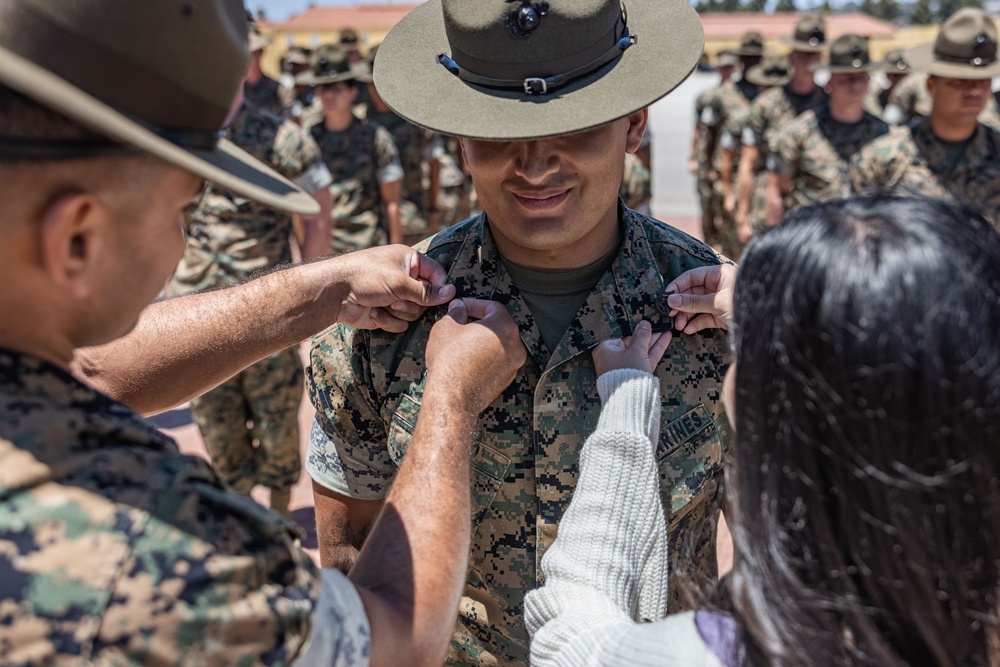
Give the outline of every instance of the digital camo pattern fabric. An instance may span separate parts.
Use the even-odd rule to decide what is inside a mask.
[[[615,264],[602,278],[554,351],[547,350],[537,324],[502,263],[482,215],[445,231],[418,247],[446,267],[459,295],[503,302],[518,323],[530,357],[511,385],[480,417],[475,436],[471,561],[448,665],[527,665],[528,637],[523,622],[524,593],[542,584],[539,561],[556,536],[558,524],[573,494],[582,444],[595,427],[601,409],[590,350],[602,341],[630,334],[641,319],[651,320],[655,328],[670,326],[653,303],[665,284],[686,270],[723,261],[709,247],[672,228],[620,206],[625,238]],[[425,378],[423,353],[431,326],[444,312],[434,308],[401,336],[337,326],[314,337],[308,386],[318,412],[305,468],[316,482],[339,493],[362,499],[384,498],[407,449],[419,414]],[[727,361],[725,336],[717,332],[675,338],[658,369],[663,395],[662,429],[657,452],[662,493],[668,516],[670,565],[673,575],[705,588],[717,579],[715,537],[721,497],[726,420],[721,401],[721,384]],[[676,592],[669,604],[673,612],[685,606]]]
[[[651,179],[649,171],[638,156],[632,153],[626,153],[624,167],[622,183],[619,192],[619,196],[629,209],[641,209],[645,212],[649,210],[651,199]]]
[[[868,142],[888,132],[888,124],[867,112],[859,123],[851,124],[838,123],[832,119],[827,104],[804,113],[793,121],[778,137],[772,153],[771,170],[791,178],[790,190],[785,197],[786,214],[800,207],[849,196],[852,192],[848,169],[850,159]]]
[[[715,93],[715,89],[709,89],[699,94],[696,99],[695,106],[695,130],[696,134],[695,149],[695,158],[697,166],[696,177],[696,186],[702,213],[702,232],[705,243],[711,246],[717,244],[718,240],[715,225],[716,214],[721,205],[715,192],[710,176],[712,169],[712,159],[708,154],[708,130],[701,120]]]
[[[255,485],[260,484],[274,490],[288,490],[299,480],[301,469],[301,460],[298,415],[303,396],[304,374],[297,345],[260,361],[203,395],[191,401],[192,414],[214,465],[227,484],[240,493],[249,494]]]
[[[808,96],[798,96],[791,93],[788,86],[772,88],[762,93],[751,103],[746,124],[747,130],[742,136],[744,145],[757,146],[759,153],[759,169],[764,170],[766,158],[778,135],[796,118],[803,113],[823,105],[827,99],[826,93],[818,85],[814,90],[813,94]]]
[[[334,230],[331,251],[336,254],[388,244],[388,233],[380,188],[381,178],[388,170],[395,170],[397,181],[403,178],[398,151],[390,133],[375,122],[355,118],[344,131],[328,130],[322,121],[309,129],[320,148],[323,158],[333,177],[332,193]]]
[[[401,198],[410,205],[404,206],[401,202],[401,211],[403,231],[405,237],[426,236],[428,231],[427,200],[425,181],[428,177],[425,173],[433,141],[432,133],[409,122],[391,111],[377,112],[369,107],[368,118],[388,130],[396,146],[403,172]]]
[[[298,547],[300,529],[245,497],[229,491],[206,461],[180,454],[172,440],[154,429],[130,409],[102,395],[45,361],[0,349],[0,653],[4,665],[73,664],[154,664],[180,667],[194,664],[287,665],[303,651],[320,582],[310,558]]]
[[[228,190],[211,186],[197,208],[187,216],[187,247],[168,290],[171,297],[240,282],[254,272],[291,261],[290,236],[292,232],[292,216],[263,205]],[[316,172],[322,172],[315,182],[330,184],[317,144],[299,127],[277,115],[244,104],[227,131],[228,139],[290,180],[304,184],[303,177]]]
[[[299,478],[301,460],[299,444],[298,414],[303,392],[303,371],[296,346],[261,361],[191,402],[192,412],[211,458],[228,484],[246,494],[258,483],[279,490],[289,489]],[[292,216],[226,190],[211,188],[188,219],[187,248],[167,291],[170,297],[238,283],[255,272],[291,261]],[[230,140],[289,179],[311,190],[330,185],[330,178],[314,139],[289,120],[245,104],[226,133]]]
[[[932,132],[929,120],[924,120],[911,127],[899,127],[865,147],[851,163],[850,175],[855,191],[862,195],[884,194],[937,197],[960,202],[978,209],[996,226],[1000,224],[1000,134],[981,124],[964,149],[950,151]]]
[[[892,105],[899,109],[901,116],[901,124],[908,124],[930,115],[932,101],[927,91],[927,75],[922,73],[914,72],[908,75],[895,86],[888,97],[886,106]]]
[[[800,114],[822,105],[827,99],[826,93],[818,85],[811,96],[800,96],[792,94],[787,86],[772,88],[762,93],[751,102],[745,127],[741,136],[742,145],[757,147],[758,155],[753,171],[754,175],[753,188],[748,216],[751,227],[756,231],[766,228],[767,158],[779,134]]]
[[[280,83],[266,76],[262,76],[260,80],[254,84],[244,82],[244,97],[246,102],[252,106],[280,116],[284,113],[285,107],[283,100],[282,87]]]

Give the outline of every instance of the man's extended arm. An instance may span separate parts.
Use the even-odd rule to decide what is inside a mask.
[[[425,353],[429,377],[413,439],[383,508],[349,576],[358,588],[370,623],[372,642],[371,665],[441,665],[444,660],[466,574],[470,540],[472,444],[477,417],[508,386],[527,357],[516,324],[502,305],[492,302],[466,300],[454,302],[448,314],[433,327]]]
[[[408,248],[390,245],[274,272],[236,287],[164,301],[146,308],[131,334],[102,346],[78,351],[74,364],[75,373],[99,390],[147,415],[163,411],[204,393],[255,362],[339,322],[360,328],[382,328],[394,331],[404,331],[409,321],[417,318],[424,307],[443,304],[455,295],[453,286],[442,286],[447,276],[438,264]]]
[[[790,177],[772,171],[768,173],[768,180],[766,200],[766,222],[769,227],[776,225],[783,219],[785,213],[784,204],[784,196],[787,192],[790,186]]]
[[[735,217],[741,240],[745,242],[749,239],[751,231],[749,220],[749,213],[754,185],[754,166],[757,162],[759,154],[758,146],[750,146],[743,144],[741,158],[738,167]]]

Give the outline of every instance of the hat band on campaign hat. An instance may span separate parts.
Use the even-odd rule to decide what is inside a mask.
[[[988,56],[977,56],[973,57],[965,56],[954,56],[943,54],[936,50],[933,57],[939,61],[962,65],[969,65],[975,67],[986,67],[995,64],[998,60],[996,55]]]
[[[596,71],[618,58],[637,41],[637,36],[629,32],[627,24],[627,13],[623,5],[615,26],[592,46],[571,56],[548,61],[522,64],[499,63],[478,59],[453,48],[451,57],[441,52],[436,61],[457,77],[471,84],[500,89],[518,90],[530,95],[544,95],[550,91]]]

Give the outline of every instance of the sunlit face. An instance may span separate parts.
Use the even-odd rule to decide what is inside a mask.
[[[638,149],[648,116],[644,110],[596,128],[567,136],[530,141],[498,142],[462,139],[463,152],[482,205],[488,216],[491,230],[505,254],[520,252],[571,253],[588,249],[588,237],[610,225],[617,229],[617,198],[623,172],[624,154]]]
[[[965,120],[969,121],[979,116],[987,104],[991,89],[991,79],[963,79],[929,76],[927,82],[927,89],[933,101],[933,112],[935,116],[957,122]]]
[[[853,72],[849,73],[832,73],[826,87],[826,91],[830,98],[830,105],[842,108],[862,106],[867,93],[869,84],[869,76],[867,72]]]
[[[796,73],[803,72],[811,72],[810,68],[821,62],[821,54],[802,51],[792,51],[788,57]]]
[[[358,93],[356,88],[352,82],[335,82],[316,86],[316,93],[322,105],[324,112],[329,113],[345,113],[350,111],[357,98]]]

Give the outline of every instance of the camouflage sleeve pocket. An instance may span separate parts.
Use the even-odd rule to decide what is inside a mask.
[[[722,467],[722,452],[720,436],[715,421],[702,404],[677,419],[665,423],[661,428],[656,457],[661,489],[669,492],[671,500],[668,521],[676,521],[688,513],[702,501],[714,498],[718,490],[717,476]]]
[[[505,478],[510,464],[510,458],[477,441],[474,448],[474,463],[471,504],[472,508],[472,520],[474,527],[482,522]],[[388,447],[390,456],[398,467],[401,463],[412,438],[421,404],[409,395],[404,394],[392,415],[391,423],[388,430]]]

